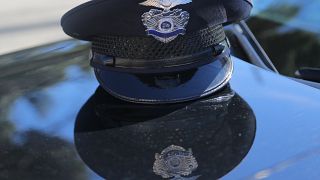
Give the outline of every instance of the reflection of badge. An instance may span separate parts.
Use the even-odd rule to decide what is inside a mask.
[[[153,169],[154,173],[163,177],[164,178],[174,178],[171,180],[183,180],[190,179],[194,180],[198,178],[200,176],[196,176],[189,178],[185,178],[180,176],[186,176],[190,175],[193,171],[197,169],[198,165],[196,160],[192,153],[192,149],[186,150],[181,147],[173,145],[172,145],[162,151],[161,154],[156,153],[155,157],[157,159],[154,163]]]
[[[184,35],[186,31],[185,27],[188,23],[189,17],[189,13],[181,9],[177,9],[171,10],[170,9],[178,5],[185,4],[192,2],[192,0],[147,0],[139,5],[147,6],[151,6],[161,8],[164,10],[152,9],[148,12],[144,13],[142,16],[142,21],[147,29],[146,31],[148,35],[152,36],[158,40],[162,42],[167,43],[175,39],[179,35]]]

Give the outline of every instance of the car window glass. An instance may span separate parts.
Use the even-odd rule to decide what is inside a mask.
[[[316,0],[307,0],[303,1],[295,0],[255,0],[254,5],[253,16],[247,22],[249,26],[262,46],[265,50],[281,74],[291,76],[295,76],[295,72],[300,68],[307,67],[320,68],[320,18],[319,14],[320,6],[320,1]]]

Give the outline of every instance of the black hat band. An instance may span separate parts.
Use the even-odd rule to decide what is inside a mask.
[[[224,30],[222,25],[218,25],[216,26],[211,26],[193,33],[187,34],[183,36],[180,36],[173,41],[169,43],[163,43],[158,41],[151,37],[134,37],[112,36],[96,36],[93,40],[92,44],[92,48],[93,52],[110,56],[114,57],[118,57],[132,59],[167,59],[181,56],[185,56],[197,53],[202,52],[216,45],[217,45],[225,39],[225,35]]]

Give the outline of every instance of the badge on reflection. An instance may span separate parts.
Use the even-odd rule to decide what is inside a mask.
[[[227,86],[224,90],[210,96],[189,102],[172,104],[158,105],[135,104],[120,100],[107,93],[100,86],[93,96],[87,101],[78,114],[75,126],[75,142],[76,148],[82,160],[95,172],[102,177],[111,180],[126,179],[139,180],[144,179],[161,180],[165,179],[172,180],[209,180],[221,178],[239,164],[249,151],[252,145],[255,134],[255,116],[249,105],[237,94]]]
[[[193,171],[197,169],[198,165],[196,160],[192,153],[192,149],[186,150],[182,147],[174,145],[171,145],[162,151],[161,154],[156,154],[155,156],[156,160],[154,164],[153,169],[154,173],[163,177],[164,178],[170,178],[175,177],[172,179],[186,179],[180,176],[186,176],[190,175]]]

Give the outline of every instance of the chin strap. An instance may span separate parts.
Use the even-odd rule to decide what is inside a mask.
[[[161,59],[128,59],[124,58],[112,57],[101,54],[94,52],[91,60],[91,66],[99,70],[110,70],[123,72],[136,73],[161,73],[181,71],[199,67],[213,62],[218,59],[229,57],[230,55],[229,43],[226,39],[219,44],[212,47],[201,52],[189,55],[169,58]]]

